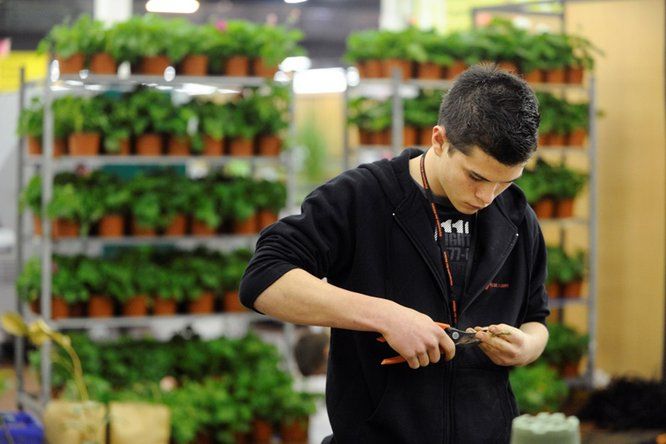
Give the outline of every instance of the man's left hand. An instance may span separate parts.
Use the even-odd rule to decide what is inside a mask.
[[[476,327],[467,331],[476,331],[476,337],[482,342],[478,345],[491,360],[495,364],[503,366],[518,366],[525,365],[533,360],[531,355],[530,338],[526,333],[519,329],[505,324],[489,325],[488,328]]]

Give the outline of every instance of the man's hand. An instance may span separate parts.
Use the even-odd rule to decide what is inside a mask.
[[[386,314],[385,328],[380,332],[390,346],[404,358],[412,369],[416,369],[422,366],[426,366],[430,363],[438,363],[443,353],[447,361],[453,358],[455,354],[455,345],[449,337],[429,316],[409,308],[396,304]]]
[[[505,324],[491,325],[486,328],[476,326],[473,330],[477,332],[476,337],[481,340],[479,346],[483,351],[495,364],[503,366],[519,366],[526,365],[535,360],[542,352],[547,341],[548,335],[547,329],[541,324],[534,322],[524,324],[520,329]]]

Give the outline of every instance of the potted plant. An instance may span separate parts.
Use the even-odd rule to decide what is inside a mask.
[[[190,104],[186,104],[176,107],[171,107],[168,114],[164,119],[155,122],[156,129],[161,133],[169,135],[167,150],[168,155],[173,156],[189,156],[191,153],[192,144],[200,140],[192,136],[198,133],[198,120],[196,111],[194,105]],[[196,150],[200,152],[202,147],[198,145]]]
[[[282,140],[282,135],[289,125],[287,116],[289,95],[286,88],[277,86],[273,86],[268,94],[262,95],[258,90],[250,99],[256,119],[251,119],[256,121],[258,136],[258,154],[264,156],[278,156],[281,150]]]
[[[253,184],[254,191],[252,193],[255,199],[255,203],[257,208],[257,231],[261,231],[277,221],[280,210],[285,207],[287,194],[286,187],[283,183],[265,180],[261,180]]]
[[[130,137],[132,133],[133,123],[136,116],[132,112],[128,95],[121,96],[104,96],[102,104],[103,112],[107,117],[103,122],[102,132],[103,140],[103,147],[105,154],[126,156],[130,154]]]
[[[228,132],[228,122],[230,118],[231,111],[228,106],[218,104],[211,102],[205,102],[199,106],[198,111],[200,122],[200,128],[203,135],[203,155],[208,156],[221,156],[224,151],[224,139]]]
[[[253,104],[251,100],[243,98],[230,105],[230,111],[227,129],[227,134],[229,138],[229,154],[232,156],[252,156],[254,153],[254,138],[258,132],[258,128],[254,119],[254,113]]]
[[[547,246],[547,273],[546,290],[550,298],[557,298],[563,295],[561,283],[562,281],[562,270],[566,265],[567,259],[566,252],[560,247]]]
[[[209,54],[217,38],[219,32],[212,24],[191,26],[187,33],[180,37],[187,42],[188,49],[187,53],[180,63],[179,71],[182,75],[195,76],[204,76],[208,74]]]
[[[129,20],[115,24],[109,31],[109,50],[117,61],[126,61],[139,65],[139,70],[141,74],[162,76],[171,62],[168,56],[169,48],[179,43],[174,42],[174,37],[170,32],[170,23],[157,15],[146,14],[142,16],[133,16]]]
[[[250,60],[258,55],[258,44],[256,36],[258,25],[244,20],[229,20],[226,23],[222,32],[222,40],[226,55],[225,70],[225,75],[242,77],[249,75],[249,67]]]
[[[280,400],[280,406],[281,420],[280,427],[282,440],[286,443],[304,443],[308,442],[308,432],[309,416],[316,411],[316,405],[314,401],[317,396],[308,393],[298,392],[291,390],[283,390],[283,395]]]
[[[566,145],[573,147],[584,147],[585,139],[588,133],[589,123],[588,103],[580,103],[578,104],[569,104],[570,131],[567,137]]]
[[[238,295],[238,290],[242,276],[252,254],[247,250],[240,249],[233,252],[225,258],[225,263],[221,272],[221,278],[224,290],[223,305],[224,312],[240,312],[248,310],[240,303]]]
[[[208,312],[212,311],[214,303],[215,293],[222,287],[222,283],[220,269],[222,264],[214,259],[196,254],[183,260],[187,262],[187,267],[196,280],[195,288],[200,288],[202,293],[201,302],[190,312]],[[211,307],[210,311],[203,311],[200,307],[206,308]]]
[[[226,184],[220,183],[215,183],[210,178],[194,181],[191,186],[191,195],[190,208],[192,212],[192,234],[196,236],[211,236],[216,233],[222,222],[223,213],[220,207],[220,202],[228,196],[228,188]]]
[[[84,315],[84,305],[89,301],[89,293],[82,283],[79,279],[77,267],[77,258],[59,257],[54,260],[55,264],[52,274],[52,319],[71,317],[80,317]]]
[[[402,80],[407,79],[411,77],[411,63],[405,57],[405,48],[410,37],[404,32],[397,32],[386,30],[380,30],[378,36],[378,44],[382,49],[381,53],[383,77],[392,77],[394,68],[397,69]]]
[[[79,235],[80,224],[80,220],[83,210],[83,206],[82,197],[75,187],[74,183],[67,183],[65,184],[55,184],[53,191],[53,197],[47,206],[47,216],[53,221],[52,234],[53,238],[66,237],[75,237]]]
[[[130,211],[132,215],[132,231],[135,236],[155,236],[158,229],[164,227],[165,221],[163,212],[165,195],[165,180],[161,177],[159,173],[144,173],[135,177],[129,182],[129,186],[132,196],[130,204]]]
[[[594,60],[593,53],[597,53],[599,55],[603,55],[603,52],[599,48],[595,46],[587,39],[578,35],[567,35],[568,42],[573,54],[572,53],[573,63],[567,67],[566,76],[566,82],[573,84],[582,84],[583,78],[583,74],[585,70],[592,70],[594,67]]]
[[[60,74],[78,74],[85,66],[87,57],[91,56],[100,51],[103,46],[104,31],[102,22],[94,20],[88,15],[84,13],[73,23],[65,22],[52,28],[44,39],[39,42],[37,49],[37,53],[45,53],[54,52],[59,64]]]
[[[573,205],[575,197],[581,192],[587,181],[587,175],[575,171],[563,166],[554,169],[552,177],[554,180],[552,183],[552,191],[557,201],[555,216],[561,218],[573,217]]]
[[[41,292],[41,263],[38,257],[34,257],[29,259],[24,263],[21,271],[16,280],[16,288],[17,294],[20,300],[31,305],[32,308],[35,313],[39,313],[39,306],[38,304]],[[55,308],[53,302],[52,304],[52,309]]]
[[[544,57],[543,62],[545,73],[544,78],[547,83],[565,83],[566,79],[566,68],[572,64],[573,60],[573,55],[571,47],[565,34],[560,34],[542,33],[536,37],[547,51],[543,53]]]
[[[511,370],[510,375],[510,381],[512,389],[516,397],[518,407],[521,413],[535,414],[544,411],[558,411],[568,394],[568,387],[565,381],[558,378],[557,372],[544,363],[539,363],[524,367],[517,367]]]
[[[73,156],[93,156],[98,154],[100,149],[101,133],[106,118],[101,107],[101,100],[94,98],[88,98],[72,96],[65,96],[58,100],[59,106],[56,111],[60,115],[70,132],[68,139],[69,153]]]
[[[168,29],[170,34],[170,43],[165,53],[171,65],[177,66],[183,70],[182,74],[187,75],[198,75],[205,76],[207,69],[207,56],[204,54],[206,46],[210,44],[210,40],[204,40],[207,36],[197,31],[202,27],[198,26],[183,18],[170,19],[165,25]]]
[[[563,378],[570,378],[578,376],[578,369],[580,361],[587,351],[588,343],[588,336],[579,333],[569,326],[559,323],[555,323],[548,326],[549,334],[549,340],[543,355],[543,360],[557,370]]]
[[[122,312],[124,316],[134,317],[141,316],[146,316],[148,312],[148,296],[145,294],[139,294],[135,286],[133,274],[135,270],[126,261],[120,260],[101,260],[98,264],[103,280],[103,292],[114,300],[122,304]]]
[[[34,234],[38,236],[42,235],[41,215],[42,195],[42,183],[40,175],[33,175],[25,188],[21,192],[19,199],[19,211],[23,212],[26,207],[30,209],[33,215],[33,222]]]
[[[156,156],[161,155],[162,147],[162,134],[160,134],[160,122],[164,122],[172,112],[173,105],[170,96],[162,92],[150,89],[141,89],[131,95],[129,101],[130,114],[133,119],[133,133],[136,137],[136,150],[138,155],[145,156]]]
[[[113,300],[110,295],[104,293],[105,285],[105,277],[100,270],[99,260],[85,257],[78,258],[76,266],[76,279],[86,290],[89,295],[88,306],[88,317],[112,317],[114,314],[114,305]]]
[[[90,180],[92,189],[88,193],[90,197],[100,209],[99,214],[95,215],[99,217],[99,228],[98,232],[101,237],[121,237],[124,235],[125,215],[128,213],[130,200],[132,195],[130,189],[116,176],[101,171],[97,171],[92,174]]]
[[[584,251],[579,251],[572,256],[567,256],[560,273],[560,281],[563,286],[563,296],[569,298],[577,298],[581,296],[581,289],[582,283],[585,273],[585,269],[586,259]]]
[[[257,57],[253,60],[252,71],[257,76],[269,78],[273,78],[278,68],[278,66],[286,57],[304,55],[304,50],[297,45],[303,38],[303,32],[297,29],[289,29],[283,26],[275,25],[259,25],[255,35],[257,47]]]
[[[364,30],[366,31],[355,32],[350,34],[347,39],[347,49],[345,55],[345,60],[357,66],[361,78],[377,78],[382,77],[382,65],[381,61],[382,53],[379,42],[379,30]]]
[[[43,106],[41,103],[40,99],[35,97],[31,101],[30,105],[21,110],[18,121],[17,130],[16,132],[19,137],[27,137],[28,153],[30,155],[42,155],[41,140],[43,129]]]
[[[229,200],[224,204],[225,214],[229,214],[233,223],[233,233],[241,235],[256,234],[256,214],[257,210],[252,191],[252,184],[251,180],[242,178],[237,178],[228,185],[230,189],[230,193]]]
[[[183,175],[170,171],[164,178],[165,184],[170,182],[170,189],[164,188],[162,202],[162,212],[164,219],[163,223],[165,236],[184,236],[188,231],[188,215],[191,211],[192,203],[192,199],[196,192],[196,184]]]
[[[538,199],[533,205],[534,210],[538,218],[545,219],[554,217],[555,211],[555,204],[554,191],[552,185],[555,179],[555,168],[539,157],[533,170],[526,170],[527,176],[526,181],[532,181],[533,195],[530,199],[534,200],[538,195]],[[524,182],[518,181],[519,184]]]
[[[420,39],[424,51],[426,55],[425,59],[419,62],[417,67],[418,77],[422,79],[432,79],[436,80],[446,77],[446,73],[448,69],[454,62],[454,55],[449,51],[449,47],[446,44],[446,39],[444,35],[439,34],[433,31],[422,32]]]

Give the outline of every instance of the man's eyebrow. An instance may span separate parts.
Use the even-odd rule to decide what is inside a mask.
[[[468,173],[474,176],[478,179],[487,182],[492,182],[479,174],[471,170],[468,170]],[[507,181],[501,181],[498,183],[511,183],[518,179],[522,176],[522,171],[521,174],[517,177],[511,180]]]

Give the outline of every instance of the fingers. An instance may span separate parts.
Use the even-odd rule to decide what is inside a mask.
[[[451,339],[447,334],[443,334],[440,338],[439,345],[440,350],[444,353],[444,357],[446,361],[450,361],[455,355],[455,345]]]
[[[418,358],[416,357],[412,357],[407,359],[407,362],[410,368],[414,369],[418,369],[420,366],[420,362]]]

